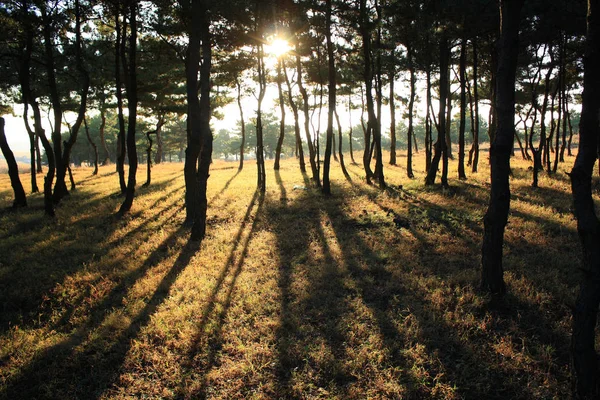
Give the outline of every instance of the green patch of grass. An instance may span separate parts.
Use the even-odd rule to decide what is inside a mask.
[[[408,180],[402,167],[385,167],[388,191],[364,184],[362,167],[348,164],[351,180],[332,168],[332,196],[322,196],[300,172],[295,159],[284,160],[278,173],[267,163],[267,193],[255,193],[256,166],[249,161],[239,173],[235,164],[216,160],[211,168],[207,236],[200,246],[188,241],[189,232],[184,226],[184,187],[181,163],[155,165],[151,187],[138,187],[131,213],[121,220],[115,215],[122,200],[113,167],[101,167],[99,176],[92,176],[89,168],[74,169],[78,189],[58,207],[55,220],[43,216],[43,195],[30,195],[28,209],[0,212],[0,398],[87,398],[110,399],[139,398],[330,398],[565,398],[570,395],[569,362],[570,313],[566,304],[573,303],[580,255],[567,178],[540,176],[540,188],[532,188],[527,164],[515,158],[511,183],[513,195],[505,243],[505,277],[509,292],[504,300],[493,302],[478,291],[481,239],[489,192],[488,171],[484,161],[467,182],[451,179],[451,189],[424,186],[423,158],[416,157],[414,180]],[[7,208],[12,202],[8,176],[0,176],[0,207]]]

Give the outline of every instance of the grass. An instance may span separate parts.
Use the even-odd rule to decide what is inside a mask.
[[[574,160],[568,159],[557,176],[541,175],[540,188],[532,188],[528,164],[515,157],[513,167],[511,213],[506,233],[505,266],[508,295],[501,301],[493,301],[478,291],[481,241],[489,188],[486,156],[482,157],[481,171],[462,183],[451,170],[450,190],[423,186],[422,155],[415,160],[416,180],[407,180],[404,167],[385,166],[388,192],[365,184],[361,167],[349,164],[350,181],[333,167],[332,196],[324,198],[299,171],[296,160],[284,160],[278,173],[267,162],[267,193],[262,197],[255,192],[256,168],[250,161],[239,174],[235,163],[214,162],[209,183],[208,237],[199,245],[188,241],[189,232],[182,226],[184,217],[182,164],[155,165],[152,186],[138,189],[131,214],[122,220],[114,217],[121,201],[114,167],[101,167],[99,177],[91,176],[91,168],[74,169],[78,189],[58,207],[56,219],[44,218],[42,194],[29,195],[29,208],[11,212],[12,194],[7,175],[0,178],[0,399],[98,399],[161,398],[262,399],[286,398],[361,399],[365,398],[522,399],[564,399],[570,396],[569,363],[570,309],[575,297],[581,255],[566,174]],[[137,182],[145,181],[142,168]]]

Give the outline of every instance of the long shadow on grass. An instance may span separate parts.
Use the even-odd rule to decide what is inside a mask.
[[[255,231],[257,219],[260,214],[264,199],[263,195],[256,191],[253,196],[243,218],[239,229],[232,241],[233,246],[225,264],[217,278],[216,282],[207,299],[196,329],[197,334],[192,340],[192,346],[183,362],[183,366],[186,371],[183,376],[195,376],[194,382],[187,382],[178,395],[187,398],[206,398],[209,383],[206,376],[217,363],[217,355],[222,345],[222,331],[232,300],[232,295],[249,250],[249,245]],[[221,307],[216,311],[219,296],[223,291],[224,297],[220,301]],[[206,328],[210,321],[211,331],[206,333]],[[252,215],[255,208],[254,216]]]
[[[489,398],[491,394],[486,394],[480,385],[490,388],[496,387],[496,398],[536,396],[534,391],[524,378],[529,375],[510,372],[497,366],[503,362],[498,360],[486,367],[492,374],[482,375],[480,370],[472,370],[471,365],[486,365],[485,353],[494,354],[495,350],[489,348],[494,344],[489,342],[488,336],[506,338],[516,342],[524,340],[522,346],[527,341],[529,355],[540,363],[548,366],[537,370],[539,385],[541,375],[552,372],[556,375],[559,387],[566,388],[568,364],[568,340],[557,326],[557,322],[565,319],[565,306],[547,307],[524,302],[510,293],[503,303],[489,305],[488,310],[491,316],[491,328],[483,337],[475,332],[471,332],[467,335],[473,338],[472,343],[464,343],[469,349],[466,358],[464,352],[455,350],[459,337],[455,334],[440,334],[440,332],[452,332],[452,328],[435,330],[430,321],[435,321],[440,327],[444,327],[444,310],[437,310],[431,307],[423,307],[423,317],[418,318],[431,327],[426,329],[434,334],[426,342],[440,357],[444,364],[451,367],[454,363],[460,367],[461,373],[456,373],[456,368],[445,368],[442,372],[458,385],[459,391],[468,397],[482,396]],[[410,232],[418,239],[418,247],[413,251],[420,256],[420,267],[416,274],[424,274],[424,278],[432,273],[444,280],[451,278],[458,268],[479,269],[479,264],[455,265],[450,268],[443,267],[443,275],[437,266],[446,264],[449,255],[435,250],[437,243],[428,238],[427,232],[430,227],[421,224],[412,216],[409,209]],[[445,215],[448,211],[440,213],[440,208],[421,199],[418,203],[420,212],[426,214],[433,210],[435,214]],[[478,262],[479,241],[467,240],[462,239],[466,248],[472,248]],[[442,223],[443,230],[455,236],[460,234],[460,230],[454,224]],[[422,303],[426,304],[426,298],[432,294],[418,287],[411,292],[421,292]],[[474,308],[475,317],[484,320],[486,310]],[[481,235],[481,230],[472,224],[465,224],[464,228]],[[532,281],[538,286],[546,287],[535,276],[531,276]],[[549,361],[544,349],[551,349],[553,360]],[[378,199],[372,199],[376,204]],[[548,372],[542,371],[546,367]],[[482,342],[479,346],[474,344]]]
[[[222,189],[209,200],[208,204],[213,204],[216,200],[220,198],[221,195],[228,189],[230,185],[236,177],[240,174],[241,170],[238,169],[234,175],[226,182]]]
[[[62,224],[39,217],[32,216],[31,225],[35,225],[35,232],[21,231],[16,226],[10,242],[2,242],[8,245],[22,238],[29,241],[34,248],[13,246],[5,249],[0,245],[1,261],[12,268],[5,274],[0,282],[0,301],[2,305],[2,312],[0,316],[0,332],[4,332],[12,325],[18,325],[22,327],[45,324],[55,311],[63,307],[60,293],[53,293],[56,284],[98,259],[106,256],[119,244],[134,240],[144,242],[154,233],[146,227],[162,218],[172,209],[167,218],[173,218],[179,211],[176,200],[171,204],[166,206],[116,240],[108,240],[114,231],[126,223],[109,214],[105,215],[101,212],[93,212],[87,217],[79,218],[70,224]],[[73,307],[67,307],[56,328],[69,319],[74,307],[81,304],[71,297],[68,301]],[[98,282],[90,282],[88,287],[76,295],[82,300],[88,297],[90,288]],[[99,203],[107,199],[103,198],[86,205],[95,211],[100,207]],[[169,192],[156,201],[157,205],[175,192]],[[106,279],[105,273],[98,279]],[[13,251],[18,258],[11,256]],[[59,329],[71,329],[67,326]]]
[[[290,207],[274,204],[270,213],[275,213],[280,217],[272,221],[272,229],[276,235],[280,261],[278,286],[280,291],[280,325],[276,331],[278,359],[276,370],[277,382],[275,389],[277,398],[300,398],[325,393],[347,397],[348,386],[356,379],[344,363],[349,360],[345,350],[346,337],[343,317],[350,311],[346,299],[350,291],[343,283],[344,270],[336,260],[323,225],[321,207],[315,204],[328,199],[313,199],[306,196],[295,201]]]
[[[186,229],[182,227],[170,235],[147,259],[142,265],[129,271],[100,302],[87,310],[87,317],[58,343],[48,346],[14,377],[8,380],[5,388],[0,396],[7,399],[28,398],[97,398],[117,379],[119,370],[131,343],[165,298],[180,272],[186,267],[198,248],[198,243],[189,242],[180,252],[173,266],[169,268],[151,297],[140,311],[129,313],[124,307],[126,295],[134,284],[169,256],[169,249],[174,246]],[[119,324],[112,326],[110,320],[110,318],[123,318],[127,323],[126,328]]]

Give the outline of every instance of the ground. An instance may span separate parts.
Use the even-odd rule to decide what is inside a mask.
[[[504,264],[508,293],[503,300],[492,299],[478,291],[483,220],[489,194],[487,156],[482,152],[480,172],[460,182],[452,169],[449,189],[424,186],[423,154],[415,158],[416,179],[407,180],[405,168],[385,165],[387,192],[365,184],[361,166],[349,164],[350,180],[345,179],[334,162],[331,197],[324,197],[298,169],[296,159],[284,160],[278,173],[267,163],[267,194],[256,194],[256,165],[248,161],[240,173],[235,162],[215,161],[211,168],[207,238],[200,245],[188,241],[189,230],[182,225],[185,216],[182,164],[155,165],[151,187],[138,187],[131,214],[121,220],[115,216],[121,201],[114,166],[101,167],[99,176],[91,176],[92,168],[75,168],[77,190],[58,207],[56,219],[44,217],[42,194],[29,195],[29,208],[9,212],[12,196],[7,175],[0,175],[0,399],[125,399],[129,398],[292,399],[419,399],[423,398],[458,399],[565,399],[570,395],[569,348],[572,303],[576,294],[581,256],[567,175],[574,159],[560,165],[557,176],[541,175],[540,188],[532,188],[529,163],[514,157],[511,212],[506,234]],[[139,168],[138,182],[145,182],[145,168]]]

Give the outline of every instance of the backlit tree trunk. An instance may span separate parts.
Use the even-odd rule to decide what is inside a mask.
[[[521,9],[523,5],[523,0],[502,0],[500,12],[501,18],[501,32],[500,36],[496,93],[497,123],[497,131],[490,151],[491,157],[491,191],[488,209],[484,217],[484,232],[482,252],[482,271],[481,286],[483,290],[495,294],[504,294],[506,290],[503,278],[502,253],[505,227],[507,223],[510,204],[510,189],[509,185],[510,163],[510,157],[513,146],[515,128],[514,124],[515,106],[515,80],[518,52],[518,39]]]
[[[584,78],[578,154],[570,175],[577,229],[583,251],[582,277],[578,295],[573,312],[573,328],[571,348],[573,361],[575,397],[582,399],[596,399],[600,396],[598,373],[598,356],[595,349],[597,316],[600,299],[600,222],[596,213],[592,192],[592,176],[600,139],[600,64],[600,0],[588,0],[587,31],[584,59]]]
[[[26,196],[19,177],[18,166],[14,155],[7,142],[5,134],[5,122],[4,118],[0,117],[0,148],[8,166],[8,172],[14,194],[13,208],[23,207],[27,206]]]

